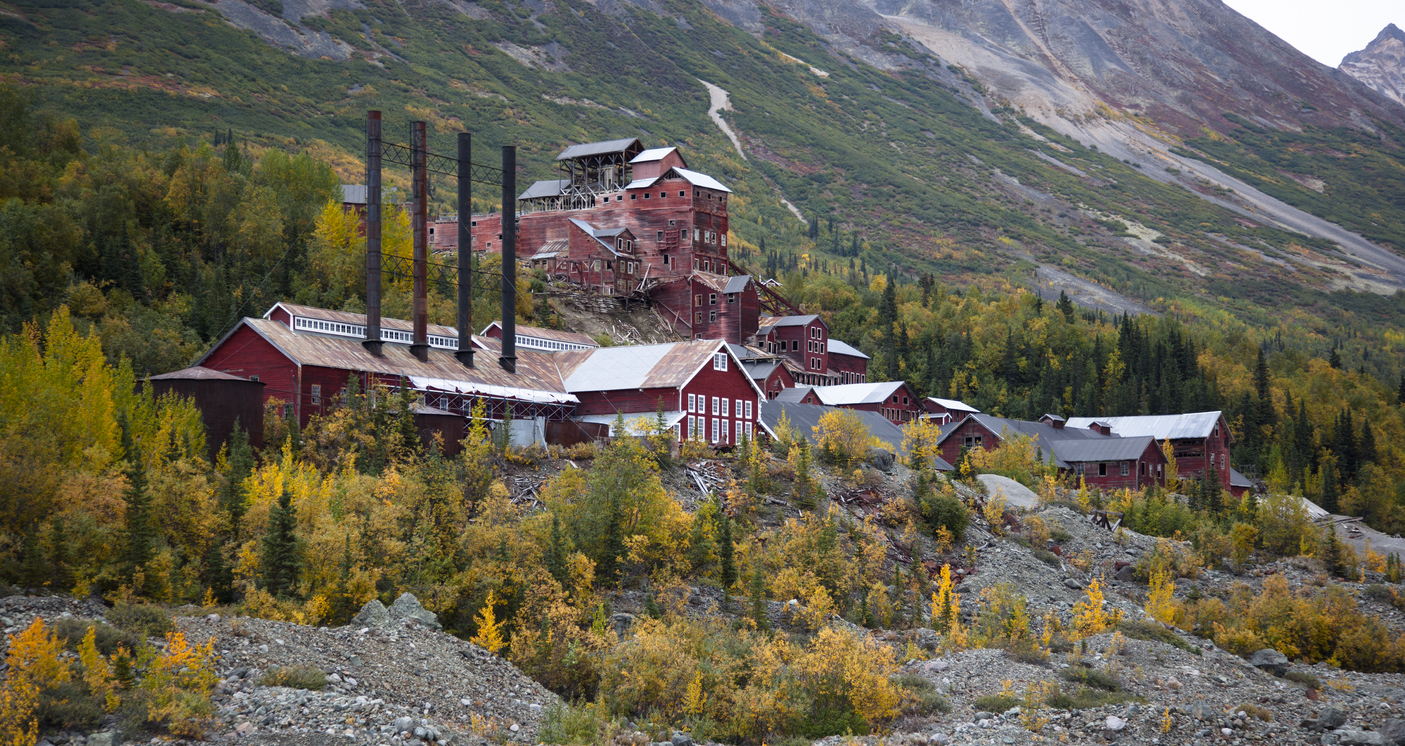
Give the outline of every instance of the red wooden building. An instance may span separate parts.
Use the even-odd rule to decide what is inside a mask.
[[[492,419],[540,417],[562,421],[574,412],[576,397],[565,392],[551,354],[527,349],[517,350],[517,374],[504,372],[494,357],[500,352],[495,340],[474,339],[481,352],[473,369],[456,360],[457,332],[449,327],[430,325],[428,361],[421,362],[408,351],[412,336],[409,321],[382,318],[383,355],[375,356],[361,345],[366,333],[364,315],[279,302],[260,319],[245,318],[196,363],[200,366],[264,384],[263,400],[277,399],[305,426],[313,415],[326,413],[334,407],[354,376],[363,392],[378,384],[409,388],[421,393],[425,405],[467,416],[476,400],[483,399]]]
[[[155,397],[171,394],[190,398],[200,410],[206,430],[208,455],[213,464],[220,449],[227,444],[236,424],[247,434],[249,444],[256,449],[262,449],[264,430],[264,383],[202,367],[196,366],[150,377],[145,380]]]
[[[927,397],[923,403],[928,415],[927,418],[939,425],[945,425],[951,422],[959,420],[968,414],[979,413],[979,410],[961,401],[934,397]]]
[[[653,419],[662,408],[667,424],[674,428],[680,441],[691,436],[718,445],[736,445],[743,436],[755,439],[763,394],[728,345],[720,340],[701,340],[666,344],[600,348],[588,351],[559,352],[556,357],[565,390],[579,398],[575,418],[586,422],[610,424],[621,413],[630,424]]]
[[[679,333],[692,339],[721,339],[734,344],[744,344],[756,334],[761,309],[754,281],[749,275],[729,276],[709,272],[697,271],[682,277],[667,281],[655,287],[650,294],[658,313],[677,329]]]
[[[1088,485],[1104,489],[1137,488],[1164,483],[1166,461],[1155,439],[1149,436],[1123,437],[1114,434],[1102,423],[1083,428],[1069,427],[1062,418],[1047,415],[1038,422],[1008,419],[977,413],[966,415],[959,423],[943,433],[938,442],[943,459],[954,464],[959,460],[961,451],[979,448],[989,451],[997,449],[1005,438],[1020,434],[1031,437],[1045,461],[1055,466],[1060,472],[1081,475]]]
[[[1099,418],[1078,417],[1067,420],[1070,428],[1088,427],[1096,421],[1105,423],[1112,433],[1123,437],[1151,436],[1161,443],[1170,438],[1180,479],[1199,478],[1210,465],[1214,467],[1225,490],[1238,490],[1241,495],[1245,486],[1232,484],[1233,471],[1229,455],[1232,436],[1221,411],[1206,412],[1169,415],[1105,417]]]
[[[635,237],[635,259],[643,264],[640,276],[662,281],[682,277],[694,270],[726,275],[730,268],[727,251],[728,214],[727,201],[732,191],[710,176],[690,170],[676,147],[645,150],[636,138],[569,146],[557,158],[563,178],[538,181],[518,196],[518,256],[531,257],[553,242],[568,239],[571,220],[580,220],[600,229],[627,228]],[[471,216],[471,229],[474,251],[501,251],[501,214]]]

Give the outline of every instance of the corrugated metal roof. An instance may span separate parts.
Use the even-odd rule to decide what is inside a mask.
[[[1037,446],[1042,450],[1045,460],[1057,466],[1067,468],[1068,464],[1057,458],[1055,453],[1056,445],[1063,441],[1095,438],[1105,440],[1111,439],[1116,436],[1105,436],[1092,430],[1067,428],[1059,429],[1044,423],[1003,418],[979,413],[971,413],[959,421],[955,421],[942,428],[942,433],[937,440],[939,444],[946,440],[960,424],[973,418],[989,431],[1002,438],[1009,434],[1022,434],[1034,437]]]
[[[656,388],[674,388],[682,386],[704,365],[712,365],[712,354],[725,347],[724,343],[714,340],[700,340],[687,342],[600,348],[594,350],[564,353],[558,358],[565,391],[569,392]]]
[[[808,386],[795,386],[782,389],[774,400],[789,403],[801,403],[811,393],[814,387]]]
[[[738,293],[744,291],[751,281],[751,277],[748,275],[730,276],[723,290],[724,293]]]
[[[675,167],[670,170],[682,177],[694,186],[729,193],[733,191],[726,187],[709,175],[683,168]]]
[[[753,380],[760,381],[766,380],[775,370],[782,363],[774,362],[756,362],[747,364],[747,369],[748,373]]]
[[[935,397],[930,397],[927,399],[945,408],[950,411],[961,411],[975,413],[981,411],[961,401],[957,400],[944,399]]]
[[[644,150],[640,154],[630,161],[631,164],[659,161],[666,157],[669,153],[677,151],[677,147],[667,147],[665,148],[656,148]]]
[[[571,183],[569,180],[541,180],[535,182],[526,190],[519,195],[517,199],[522,200],[560,196]]]
[[[1149,435],[1129,438],[1105,436],[1095,439],[1065,440],[1054,442],[1055,455],[1061,460],[1068,463],[1137,460],[1155,441]]]
[[[340,187],[342,195],[342,202],[346,204],[359,204],[363,205],[368,203],[368,187],[365,185],[349,184],[342,184]]]
[[[1251,488],[1254,486],[1252,481],[1236,470],[1231,467],[1230,484],[1232,487]]]
[[[1159,440],[1210,437],[1221,416],[1221,411],[1167,415],[1104,417],[1097,418],[1087,417],[1068,418],[1066,427],[1085,429],[1095,421],[1108,422],[1114,433],[1126,437],[1149,435]]]
[[[206,368],[198,366],[194,366],[159,375],[150,376],[145,379],[149,381],[170,380],[228,380],[263,385],[263,382],[255,381]]]
[[[760,324],[764,326],[780,327],[783,326],[802,326],[807,325],[817,319],[818,315],[811,314],[809,315],[792,315],[777,317],[764,317],[760,320]]]
[[[556,161],[566,160],[595,155],[600,155],[624,152],[632,145],[638,145],[638,138],[624,138],[615,140],[587,143],[569,146],[557,156]]]
[[[806,437],[813,444],[818,438],[813,429],[818,426],[821,416],[839,409],[835,407],[788,402],[776,399],[763,401],[761,405],[761,418],[763,427],[774,438],[783,413],[789,421],[793,431]],[[896,453],[900,452],[903,441],[903,430],[878,413],[858,410],[846,410],[856,414],[868,429],[870,434],[881,442],[884,447]],[[941,460],[937,467],[950,470],[950,465]]]
[[[905,385],[903,381],[889,381],[891,382],[861,383],[814,387],[814,391],[826,405],[836,406],[877,403],[888,401],[892,394]]]
[[[652,178],[636,179],[625,185],[624,189],[627,190],[641,189],[648,188],[658,180],[658,176]]]
[[[845,342],[831,338],[828,341],[828,351],[832,354],[839,354],[862,358],[863,359],[871,359],[870,357]]]
[[[452,352],[430,348],[427,362],[421,362],[410,353],[408,344],[384,343],[381,357],[374,356],[362,346],[359,340],[296,332],[281,323],[264,319],[244,318],[239,325],[247,326],[298,364],[408,378],[419,388],[428,387],[498,397],[541,402],[574,402],[577,398],[565,392],[550,355],[526,350],[518,350],[517,374],[510,374],[500,368],[496,360],[482,359],[473,370],[459,363]]]

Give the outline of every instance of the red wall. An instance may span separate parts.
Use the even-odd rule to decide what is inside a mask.
[[[727,425],[725,436],[719,440],[719,444],[736,444],[735,423],[745,421],[744,413],[735,412],[736,401],[751,402],[752,412],[752,439],[759,427],[760,416],[758,396],[744,370],[729,356],[727,371],[717,371],[709,362],[683,389],[683,407],[686,411],[688,394],[705,397],[708,404],[707,413],[690,412],[685,418],[682,432],[686,438],[688,417],[704,417],[707,424],[704,439],[711,442],[711,420],[715,418],[725,421]],[[731,401],[726,418],[712,414],[710,405],[712,396],[726,397]]]
[[[941,452],[942,458],[951,464],[955,464],[958,459],[966,437],[982,437],[982,446],[986,450],[993,450],[1000,444],[996,433],[991,432],[974,419],[967,419],[957,426],[942,443]]]
[[[866,382],[866,376],[868,360],[864,358],[832,352],[827,353],[829,371],[840,374],[839,384],[853,383],[861,383]],[[844,377],[845,373],[852,374]]]
[[[200,364],[204,367],[245,378],[257,375],[259,380],[266,384],[263,388],[263,400],[277,398],[296,405],[298,370],[296,365],[247,325],[242,325],[219,346]]]
[[[795,382],[788,369],[783,365],[777,365],[765,382],[763,389],[768,399],[775,399],[783,388],[795,387]]]
[[[917,419],[926,412],[921,399],[916,396],[914,391],[905,383],[880,403],[848,405],[841,405],[846,408],[858,410],[879,412],[885,417],[896,424],[900,425]],[[893,401],[894,396],[898,397],[897,402]]]
[[[1138,460],[1127,460],[1129,474],[1125,477],[1121,476],[1120,465],[1121,461],[1106,461],[1106,476],[1098,476],[1099,462],[1084,462],[1084,480],[1087,485],[1105,490],[1112,490],[1125,488],[1138,489],[1155,483],[1164,485],[1164,469],[1158,471],[1157,466],[1167,463],[1153,438]],[[1140,468],[1145,463],[1148,472],[1143,476]]]
[[[1233,463],[1229,460],[1228,431],[1222,416],[1217,423],[1217,435],[1213,433],[1205,439],[1180,439],[1171,441],[1177,464],[1177,471],[1185,478],[1194,478],[1203,473],[1207,466],[1207,455],[1213,459],[1215,468],[1218,470],[1223,489],[1230,490],[1230,471]],[[1187,455],[1195,452],[1200,455]]]

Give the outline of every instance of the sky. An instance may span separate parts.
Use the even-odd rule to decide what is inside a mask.
[[[1286,41],[1302,52],[1330,67],[1336,68],[1346,54],[1365,48],[1389,22],[1405,30],[1405,0],[1225,0],[1226,4]]]

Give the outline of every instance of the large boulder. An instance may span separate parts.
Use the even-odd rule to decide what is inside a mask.
[[[1387,742],[1381,733],[1373,731],[1366,731],[1354,729],[1340,729],[1332,732],[1336,737],[1336,743],[1345,746],[1386,746]]]
[[[362,608],[353,618],[351,622],[351,626],[372,627],[380,627],[388,625],[391,621],[387,608],[377,599],[371,599]]]
[[[424,609],[413,594],[406,592],[397,598],[388,611],[391,621],[399,621],[411,619],[429,628],[437,630],[443,629],[435,614]]]
[[[1405,720],[1397,719],[1386,719],[1378,730],[1384,739],[1386,743],[1392,746],[1405,746]]]
[[[1285,655],[1278,651],[1266,648],[1253,653],[1249,659],[1250,665],[1270,673],[1275,676],[1280,677],[1284,676],[1289,668],[1289,660]]]
[[[871,448],[867,454],[867,461],[880,470],[887,472],[893,467],[894,461],[894,454],[890,451],[884,448]]]

